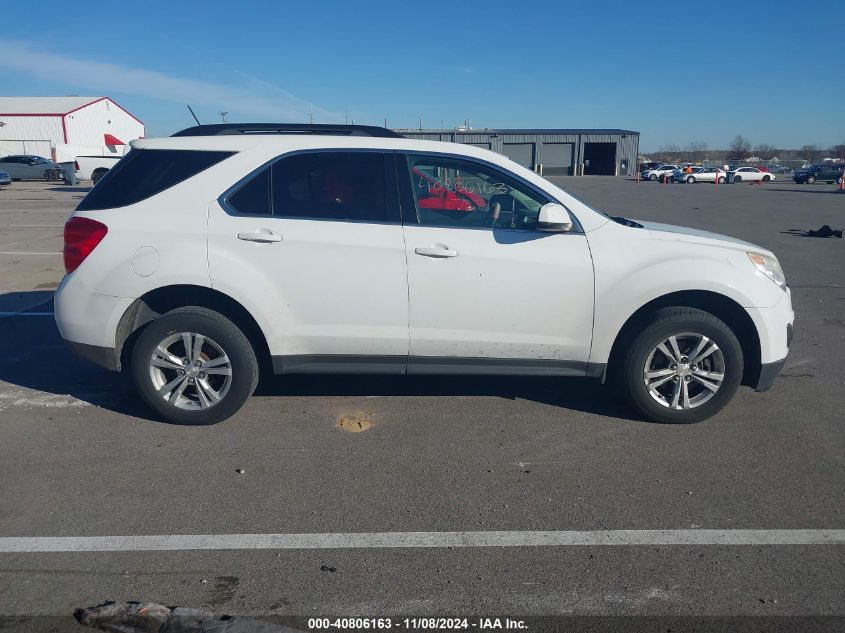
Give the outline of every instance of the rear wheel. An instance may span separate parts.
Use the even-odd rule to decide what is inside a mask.
[[[694,184],[696,181],[695,177],[691,176],[689,176],[686,180],[687,184]]]
[[[724,184],[726,181],[725,177],[719,177],[718,179],[718,183],[720,184]]]
[[[634,339],[623,362],[622,374],[626,395],[633,406],[651,420],[668,423],[694,423],[710,417],[723,408],[733,397],[739,386],[743,369],[743,354],[736,336],[726,324],[711,314],[701,310],[683,307],[671,307],[659,310],[648,325]]]
[[[650,182],[651,181],[655,181],[657,180],[657,176],[655,174],[651,174],[649,177]]]
[[[154,411],[167,421],[183,424],[213,424],[228,418],[238,411],[258,385],[258,367],[254,351],[244,334],[228,319],[216,312],[200,307],[186,307],[174,310],[153,321],[142,331],[132,351],[131,366],[132,378],[141,397]]]
[[[811,175],[807,177],[806,182],[808,184],[814,184],[816,181],[816,177],[812,175]]]
[[[733,181],[737,183],[742,182],[742,177],[740,176],[735,176]]]

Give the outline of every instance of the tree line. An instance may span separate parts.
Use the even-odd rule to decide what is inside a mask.
[[[738,162],[755,156],[762,161],[769,161],[775,157],[782,162],[787,161],[804,161],[815,163],[827,158],[845,160],[845,142],[830,146],[826,150],[814,144],[804,145],[797,149],[786,149],[763,143],[753,146],[750,140],[742,135],[737,135],[731,143],[728,149],[720,149],[708,150],[707,142],[699,141],[693,141],[683,147],[673,144],[667,144],[661,147],[656,153],[652,153],[653,158],[666,161],[686,161],[695,162],[707,159],[719,161]]]

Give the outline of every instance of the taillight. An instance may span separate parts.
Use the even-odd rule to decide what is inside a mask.
[[[80,167],[78,161],[74,161],[74,167],[75,171],[79,171],[80,169]]]
[[[66,223],[64,229],[64,247],[63,252],[65,269],[68,274],[74,271],[96,247],[106,235],[108,231],[107,226],[97,221],[82,217],[72,217]]]

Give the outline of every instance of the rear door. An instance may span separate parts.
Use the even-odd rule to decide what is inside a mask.
[[[574,375],[585,374],[591,342],[593,311],[593,273],[591,257],[585,235],[576,230],[569,233],[546,233],[535,229],[540,206],[551,201],[548,196],[505,171],[490,165],[444,155],[402,155],[398,162],[407,247],[411,342],[408,373],[437,373],[455,371],[478,373],[532,373]],[[439,199],[440,190],[448,190],[468,203],[460,209],[427,202]]]
[[[284,156],[247,177],[211,205],[209,215],[209,261],[212,286],[235,297],[240,296],[265,330],[276,371],[291,372],[351,371],[404,372],[409,348],[407,279],[403,232],[400,220],[392,155],[380,152],[331,150],[299,153]]]

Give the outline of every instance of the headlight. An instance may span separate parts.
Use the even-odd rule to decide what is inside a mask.
[[[747,252],[748,257],[757,269],[782,289],[785,291],[787,286],[783,271],[778,261],[775,257],[753,252]]]

